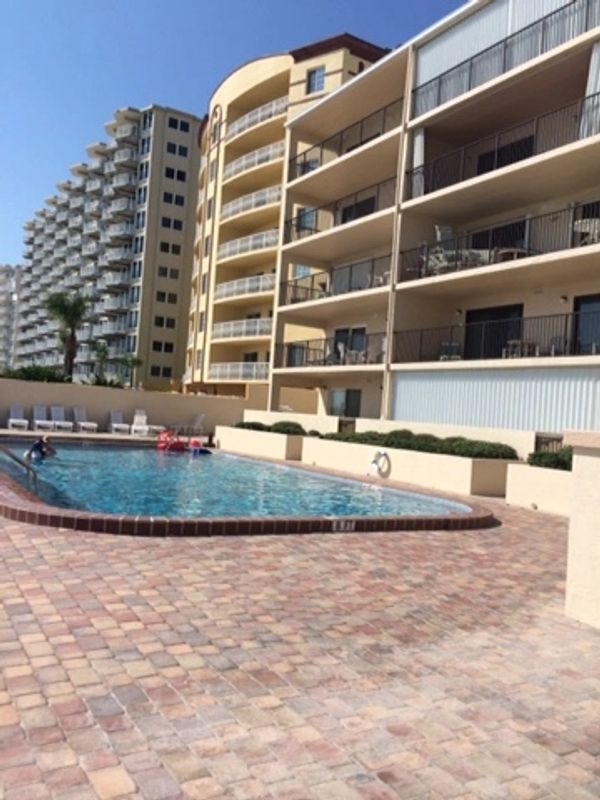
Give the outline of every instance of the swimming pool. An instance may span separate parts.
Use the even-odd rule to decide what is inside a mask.
[[[58,456],[38,465],[38,497],[53,507],[131,516],[194,518],[306,518],[435,516],[441,517],[472,512],[468,506],[447,500],[385,488],[358,481],[222,453],[194,458],[187,455],[166,454],[147,448],[69,445],[60,445]],[[25,486],[25,479],[18,467],[2,463],[2,469]],[[13,445],[9,448],[17,455],[22,455],[23,445]]]

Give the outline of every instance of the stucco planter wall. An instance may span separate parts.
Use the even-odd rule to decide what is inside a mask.
[[[220,449],[235,453],[271,459],[292,460],[301,460],[302,446],[304,437],[300,436],[249,430],[225,426],[217,426],[215,433],[215,443]]]
[[[373,475],[372,460],[378,450],[388,453],[390,470],[385,472],[385,477],[396,481],[459,494],[476,494],[503,497],[505,493],[508,461],[488,459],[474,459],[388,448],[379,448],[375,446],[332,441],[305,437],[302,450],[302,461],[307,464],[346,472],[360,476]]]
[[[573,486],[573,473],[568,471],[536,467],[525,464],[510,464],[508,470],[506,499],[508,503],[529,509],[536,508],[541,511],[565,516],[569,516],[571,511],[571,497]]]
[[[338,431],[338,417],[325,415],[292,412],[266,411],[251,409],[244,410],[244,421],[252,421],[270,425],[280,421],[291,421],[296,422],[303,426],[306,431],[312,430],[316,430],[322,433],[332,433]]]

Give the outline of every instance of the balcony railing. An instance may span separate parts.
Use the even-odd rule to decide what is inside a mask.
[[[385,333],[353,335],[353,340],[349,342],[333,337],[319,339],[278,344],[276,350],[275,366],[282,368],[327,367],[344,366],[356,366],[383,363],[385,359],[386,343],[386,337]]]
[[[125,174],[116,175],[112,180],[111,184],[112,188],[133,189],[136,187],[136,181],[131,173],[123,173]]]
[[[281,186],[275,186],[256,191],[238,198],[228,203],[224,204],[221,210],[221,221],[241,213],[271,204],[280,202],[282,193]]]
[[[264,164],[283,157],[285,150],[285,142],[281,141],[258,149],[244,155],[227,164],[224,169],[223,176],[224,180],[231,178],[243,172],[262,164]]]
[[[209,366],[208,377],[211,380],[237,380],[241,381],[260,380],[267,380],[269,372],[269,362],[225,362],[223,363],[214,363]]]
[[[574,142],[600,133],[600,94],[595,94],[546,113],[478,141],[428,162],[407,172],[410,197],[414,198],[496,170]]]
[[[386,255],[377,258],[365,260],[334,268],[329,272],[320,272],[281,283],[281,305],[286,305],[313,300],[322,299],[389,285],[391,273],[391,255]]]
[[[226,242],[218,247],[217,259],[225,259],[257,250],[263,249],[276,246],[278,242],[278,229],[273,229]]]
[[[383,182],[366,188],[333,202],[318,208],[305,208],[296,216],[285,221],[285,243],[290,243],[356,220],[394,205],[396,192],[396,178],[390,178]]]
[[[258,275],[222,283],[216,286],[214,298],[218,300],[233,297],[271,291],[275,288],[276,280],[275,273]]]
[[[393,362],[398,363],[538,357],[579,356],[600,354],[600,312],[580,312],[524,318],[502,319],[442,327],[401,331],[394,334]]]
[[[456,236],[446,235],[437,243],[425,243],[417,247],[400,253],[398,281],[416,280],[515,260],[600,243],[600,201],[579,204],[534,217],[523,217],[478,230]]]
[[[287,109],[288,105],[288,97],[286,96],[274,100],[254,109],[236,120],[228,126],[226,140],[231,139],[246,130],[264,121],[284,113]]]
[[[221,322],[213,324],[212,333],[212,339],[218,339],[254,337],[261,337],[270,336],[272,331],[272,318],[257,318],[253,319],[245,319]]]
[[[403,97],[376,111],[318,144],[311,147],[290,160],[289,165],[289,180],[293,180],[325,165],[347,153],[388,132],[399,126],[402,121]]]
[[[563,44],[600,24],[600,0],[574,0],[463,62],[413,90],[413,116],[417,117]]]

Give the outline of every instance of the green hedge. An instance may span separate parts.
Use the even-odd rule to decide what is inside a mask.
[[[572,463],[573,451],[572,447],[564,447],[555,452],[535,452],[528,455],[528,464],[539,467],[568,471],[572,471]]]
[[[270,425],[258,422],[248,421],[250,422],[239,422],[233,427],[243,429],[292,435],[306,435],[304,428],[296,422],[290,421],[280,421]]]
[[[267,432],[270,431],[270,426],[259,422],[246,422],[242,421],[237,423],[236,423],[234,427],[242,429]]]

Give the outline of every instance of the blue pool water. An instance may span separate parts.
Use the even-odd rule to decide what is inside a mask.
[[[453,512],[469,512],[468,506],[426,496],[370,486],[357,480],[348,480],[221,453],[193,458],[188,454],[164,454],[152,449],[77,445],[58,445],[58,456],[36,466],[39,481],[38,494],[46,502],[55,506],[124,515],[196,517],[396,516],[413,515],[446,515]],[[0,466],[23,484],[25,479],[19,468],[6,460]],[[23,444],[11,447],[17,455],[22,455]]]

